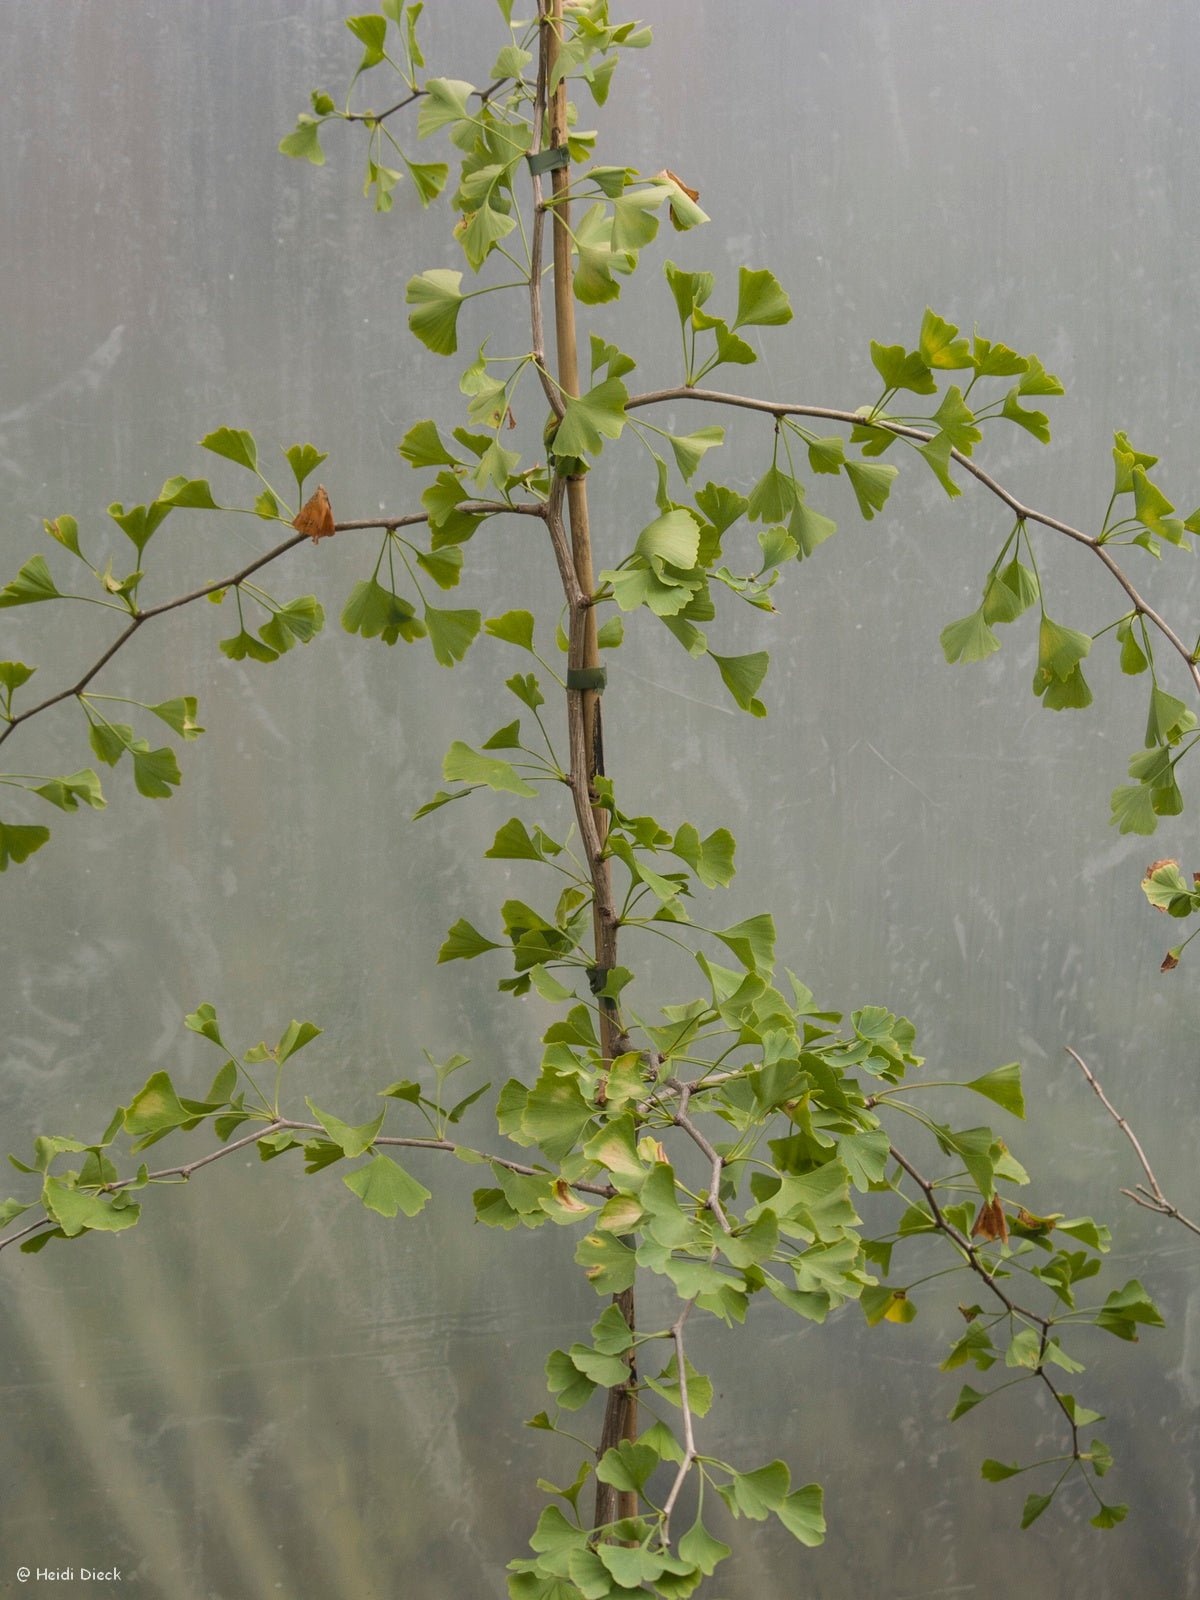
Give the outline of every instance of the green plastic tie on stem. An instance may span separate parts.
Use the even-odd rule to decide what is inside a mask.
[[[607,669],[603,665],[595,667],[568,668],[566,679],[566,689],[579,691],[592,690],[599,694],[603,693],[607,680]]]
[[[566,167],[569,163],[569,154],[566,146],[546,148],[536,153],[525,155],[532,176],[538,176],[546,172]]]

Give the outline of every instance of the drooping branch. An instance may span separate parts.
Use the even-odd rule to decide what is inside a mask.
[[[984,1282],[993,1296],[1003,1304],[1010,1317],[1021,1318],[1037,1326],[1040,1331],[1038,1362],[1035,1374],[1041,1381],[1062,1413],[1070,1429],[1072,1460],[1078,1462],[1081,1457],[1078,1429],[1071,1406],[1044,1368],[1053,1320],[1015,1302],[998,1283],[977,1249],[944,1214],[934,1193],[934,1183],[928,1179],[893,1145],[889,1145],[889,1154],[915,1182],[925,1196],[935,1228],[952,1242],[971,1268]]]
[[[1130,1142],[1148,1181],[1149,1189],[1139,1183],[1134,1189],[1122,1188],[1120,1192],[1139,1205],[1174,1219],[1195,1234],[1200,1235],[1200,1225],[1183,1215],[1165,1195],[1136,1134],[1125,1118],[1115,1108],[1093,1072],[1078,1053],[1068,1045],[1065,1049],[1079,1067],[1104,1107]]]
[[[1161,614],[1143,598],[1102,539],[1025,504],[972,459],[953,447],[949,457],[1012,511],[1019,521],[1038,523],[1088,548],[1103,564],[1131,601],[1132,608],[1156,629],[1184,661],[1195,688],[1200,694],[1200,663]],[[806,416],[854,426],[868,423],[873,429],[924,444],[936,436],[929,431],[900,423],[870,419],[856,412],[770,400],[682,386],[633,395],[626,403],[626,411],[681,400],[689,400],[756,411],[778,418],[789,415]]]
[[[971,1268],[987,1285],[990,1291],[1000,1300],[1011,1315],[1022,1317],[1037,1325],[1045,1335],[1053,1321],[1017,1303],[1000,1287],[977,1248],[946,1216],[942,1210],[934,1192],[935,1184],[923,1175],[894,1145],[889,1145],[889,1154],[920,1188],[927,1202],[934,1226],[958,1248]]]

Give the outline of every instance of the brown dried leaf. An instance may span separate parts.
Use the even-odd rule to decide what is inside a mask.
[[[337,532],[330,502],[324,486],[319,484],[314,494],[302,507],[291,524],[299,532],[309,535],[315,544],[320,539],[333,536]]]
[[[974,1221],[971,1232],[972,1237],[981,1237],[987,1240],[999,1239],[1007,1245],[1009,1236],[1008,1223],[1000,1198],[996,1196],[982,1203]]]

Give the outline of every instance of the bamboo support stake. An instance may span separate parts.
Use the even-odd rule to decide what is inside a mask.
[[[618,921],[612,898],[610,865],[603,853],[609,814],[596,803],[594,779],[605,772],[600,694],[594,689],[568,689],[568,715],[572,725],[572,776],[582,835],[594,837],[596,849],[589,864],[594,889],[593,922],[596,965],[602,973],[616,966]],[[570,231],[569,164],[552,171],[554,286],[557,376],[564,397],[576,397],[580,394]],[[592,598],[595,589],[586,482],[582,475],[568,478],[566,492],[571,552],[578,592],[571,606],[568,664],[572,669],[591,669],[601,666]],[[636,1371],[631,1353],[629,1381],[609,1391],[598,1451],[600,1456],[623,1440],[637,1438]],[[638,1514],[638,1496],[597,1482],[596,1525]],[[606,1064],[622,1052],[624,1043],[618,1010],[612,999],[600,998],[600,1046]],[[552,76],[562,36],[564,0],[550,0],[549,11],[542,14],[547,85]],[[556,86],[549,101],[550,147],[565,148],[568,142],[566,80]],[[635,1327],[635,1296],[631,1288],[614,1298],[630,1329]],[[582,813],[590,807],[592,828],[584,826]]]

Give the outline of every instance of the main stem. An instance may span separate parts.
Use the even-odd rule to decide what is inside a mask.
[[[580,832],[587,849],[593,889],[593,927],[597,988],[617,964],[618,918],[612,895],[610,863],[604,852],[609,814],[598,805],[594,779],[605,772],[600,691],[594,687],[567,687],[567,704],[571,751],[571,785]],[[586,480],[578,474],[565,480],[572,573],[563,572],[570,616],[568,666],[572,676],[601,666],[592,596],[595,590]],[[569,164],[553,168],[553,278],[558,382],[564,398],[580,395],[570,232]],[[597,1455],[637,1436],[636,1372],[632,1350],[629,1356],[630,1375],[626,1382],[609,1390]],[[548,84],[557,58],[563,29],[563,0],[542,0],[542,84]],[[616,1002],[602,994],[599,998],[600,1043],[605,1068],[627,1047]],[[638,1514],[638,1495],[597,1482],[595,1525]],[[550,147],[566,148],[568,141],[566,79],[549,96]],[[632,1287],[614,1298],[630,1330],[635,1327],[635,1299]],[[549,507],[552,537],[561,516],[561,494],[555,494]]]

